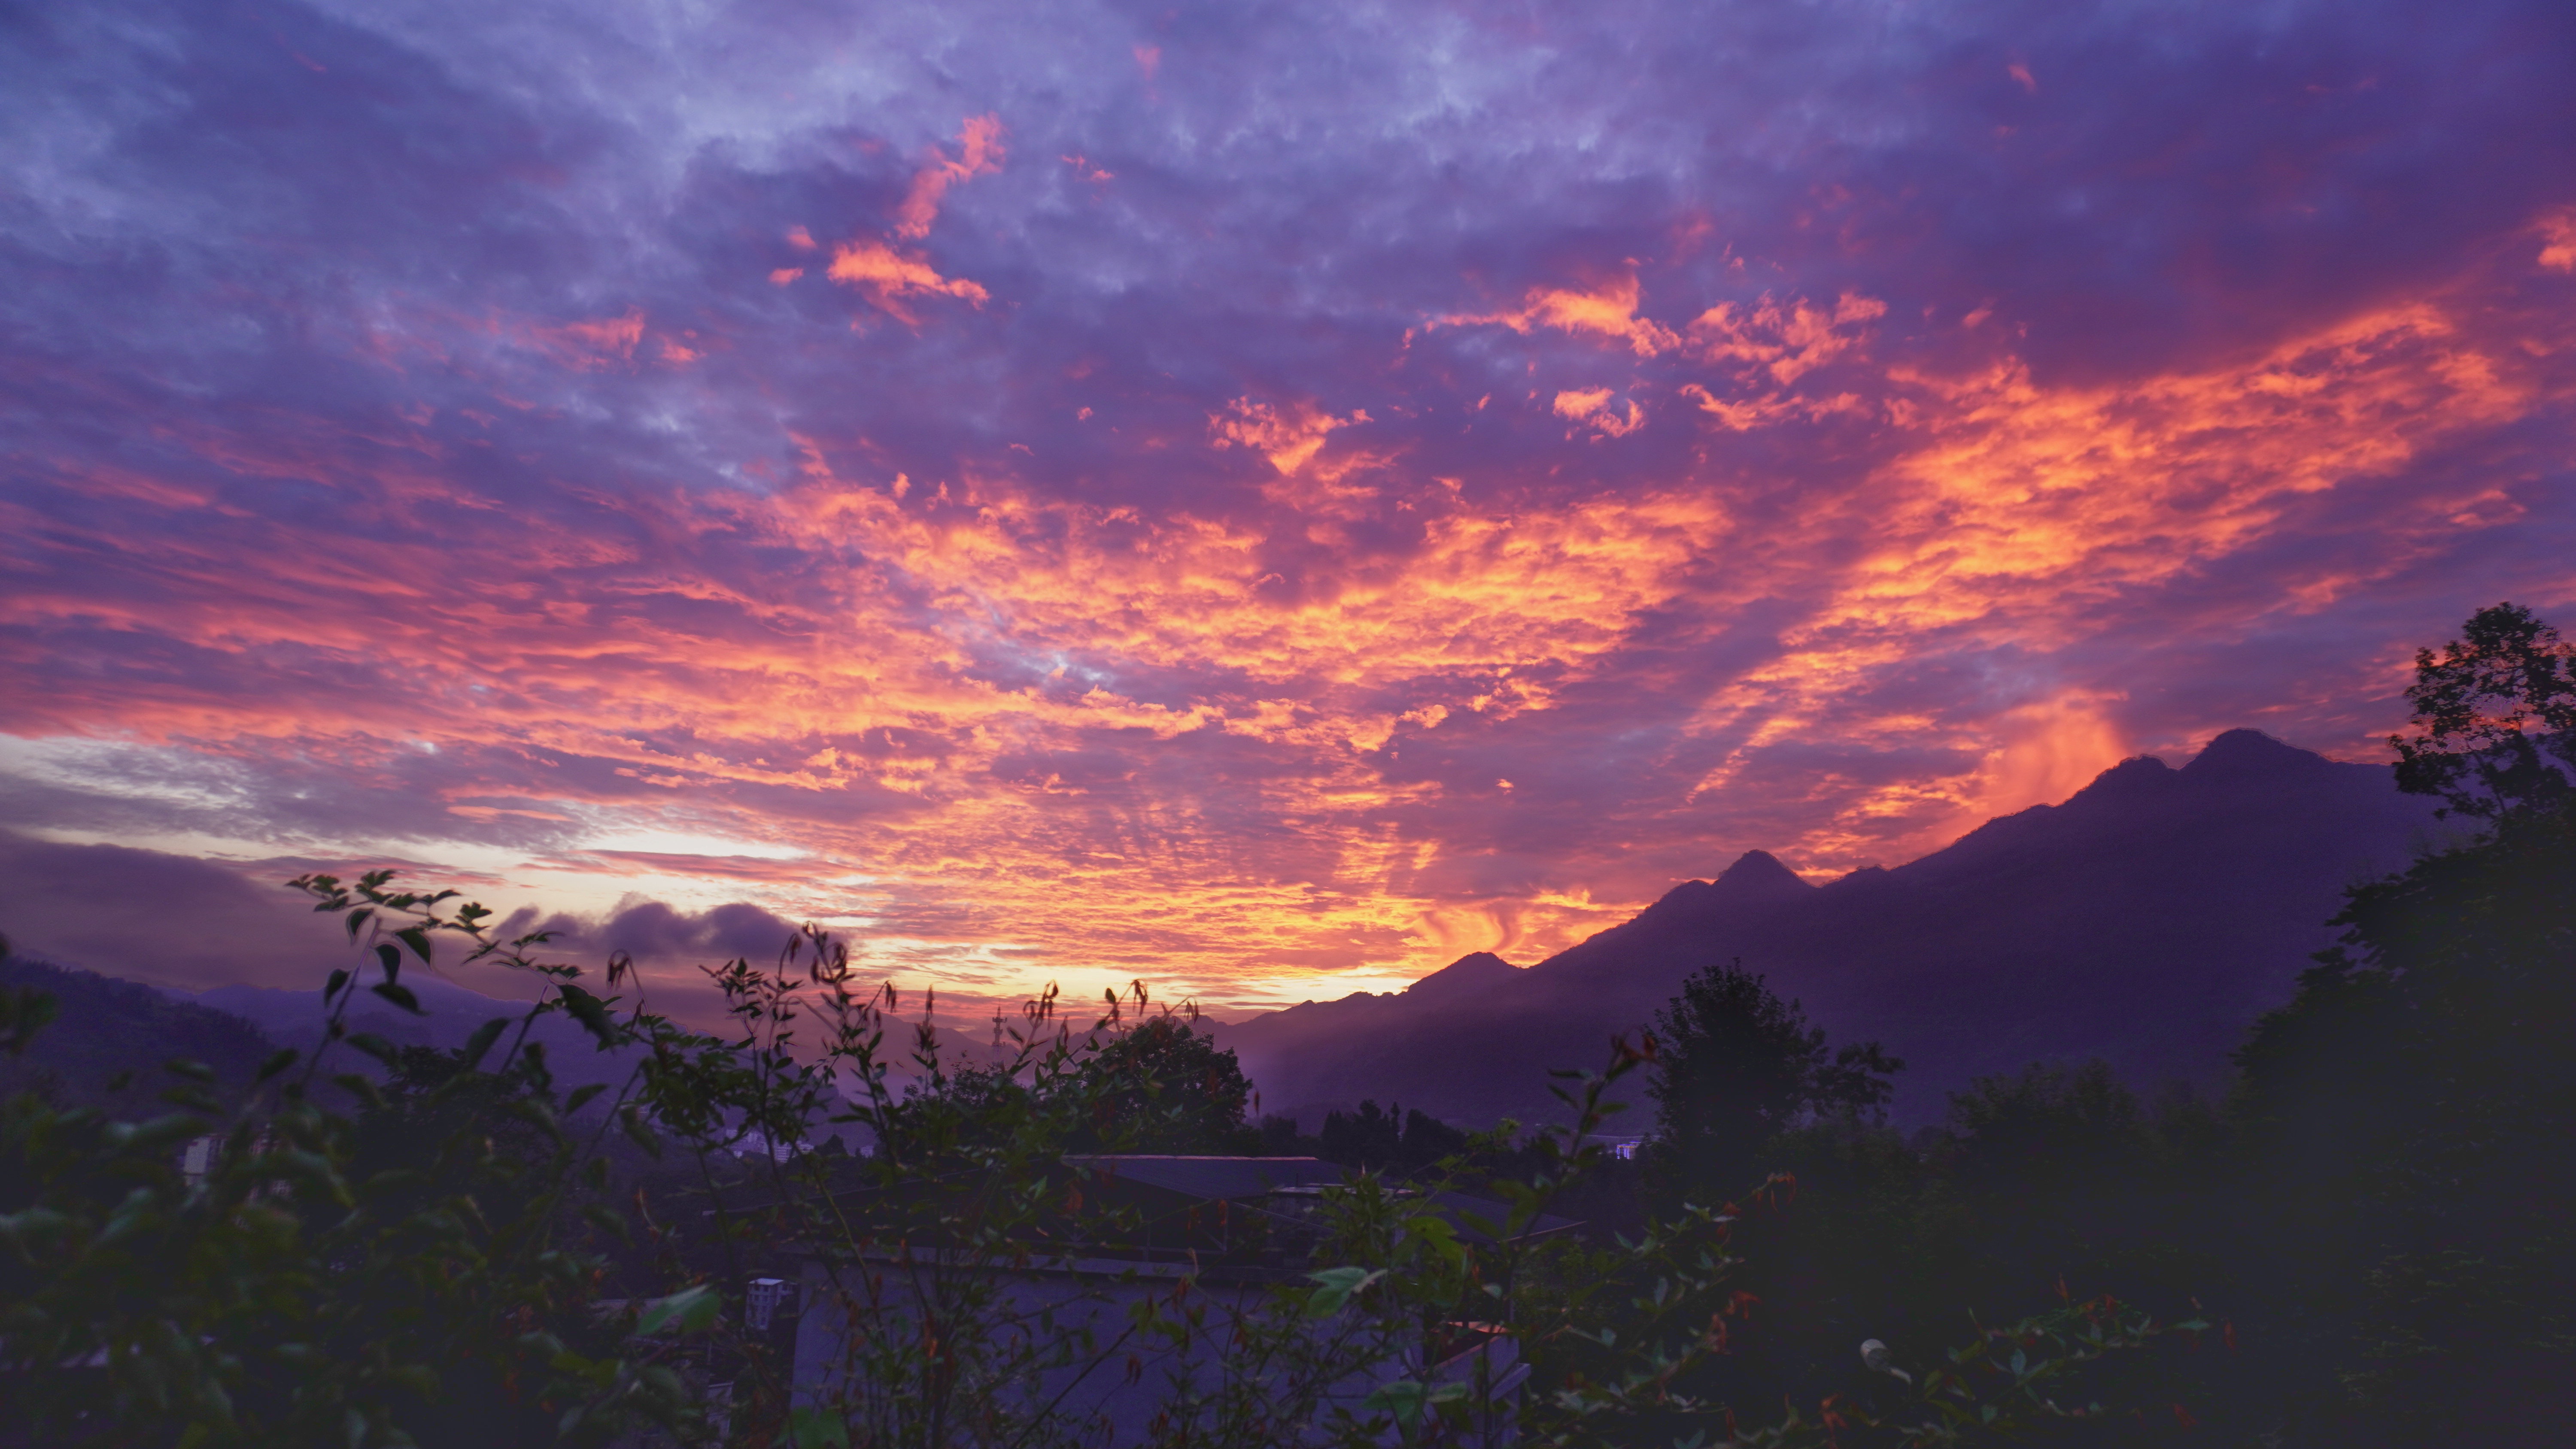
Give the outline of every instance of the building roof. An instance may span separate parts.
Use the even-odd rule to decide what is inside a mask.
[[[1118,1181],[1158,1189],[1203,1201],[1246,1201],[1342,1184],[1348,1179],[1348,1170],[1336,1163],[1312,1157],[1260,1157],[1094,1154],[1067,1157],[1068,1165],[1105,1173]],[[1458,1192],[1441,1190],[1428,1193],[1428,1204],[1454,1221],[1472,1239],[1483,1240],[1486,1235],[1467,1219],[1502,1225],[1508,1220],[1509,1210],[1504,1204]],[[1521,1235],[1534,1238],[1579,1226],[1575,1220],[1542,1214]]]
[[[1067,1157],[1068,1164],[1107,1173],[1113,1177],[1210,1201],[1256,1198],[1287,1187],[1338,1184],[1346,1179],[1343,1167],[1314,1157],[1256,1157],[1094,1154]]]

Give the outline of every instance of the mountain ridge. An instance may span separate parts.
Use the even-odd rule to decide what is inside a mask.
[[[1641,1029],[1692,969],[1735,957],[1803,1006],[1836,1043],[1876,1038],[1912,1065],[1899,1079],[1899,1120],[1929,1121],[1968,1079],[2042,1060],[2103,1055],[2143,1086],[2177,1078],[2212,1086],[2252,1017],[2285,999],[2350,883],[2400,866],[2432,825],[2431,802],[2397,794],[2386,767],[2337,762],[2248,728],[2221,733],[2179,769],[2150,754],[2119,762],[2066,799],[1988,820],[1942,849],[1892,869],[1864,868],[1818,886],[1798,877],[1765,851],[1747,851],[1713,879],[1681,882],[1635,916],[1472,993],[1355,995],[1260,1015],[1219,1029],[1271,1103],[1391,1097],[1460,1122],[1549,1114],[1544,1068],[1599,1066],[1613,1034]]]

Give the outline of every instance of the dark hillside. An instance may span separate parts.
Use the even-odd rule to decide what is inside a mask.
[[[519,1019],[528,1009],[528,1002],[489,996],[420,970],[402,977],[423,1008],[422,1016],[402,1012],[360,990],[354,996],[345,1022],[351,1032],[373,1032],[400,1046],[462,1047],[478,1027],[496,1017]],[[326,1011],[319,989],[293,990],[234,985],[198,993],[195,1001],[254,1022],[277,1041],[309,1052],[320,1046]],[[549,1066],[566,1086],[623,1081],[634,1065],[632,1053],[601,1053],[588,1033],[562,1014],[549,1014],[539,1020],[528,1039],[545,1046]],[[364,1069],[354,1064],[334,1070]]]
[[[155,1069],[167,1059],[192,1059],[210,1066],[226,1089],[246,1085],[277,1046],[252,1023],[221,1010],[174,1000],[160,990],[22,956],[0,960],[0,986],[40,989],[56,998],[59,1014],[35,1038],[27,1053],[14,1061],[0,1060],[0,1096],[31,1086],[63,1105],[105,1106],[119,1101],[132,1114],[135,1100],[167,1083]],[[134,1072],[134,1090],[122,1097],[108,1090],[110,1080],[124,1072]]]
[[[1749,852],[1713,880],[1683,882],[1638,916],[1521,972],[1459,963],[1400,993],[1302,1005],[1227,1027],[1224,1034],[1277,1111],[1311,1100],[1394,1099],[1463,1122],[1547,1114],[1546,1068],[1598,1065],[1612,1033],[1637,1030],[1696,967],[1735,956],[1803,1005],[1837,1042],[1877,1038],[1911,1065],[1899,1080],[1899,1118],[1929,1121],[1969,1079],[2044,1061],[2105,1057],[2130,1081],[2213,1080],[2254,1016],[2285,1001],[2347,885],[2400,865],[2433,825],[2428,801],[2398,794],[2385,767],[2334,762],[2248,729],[2225,732],[2179,771],[2150,756],[2117,765],[2066,801],[1990,821],[1943,850],[1898,868],[1863,870],[1817,888],[1762,851]],[[1437,985],[1467,967],[1476,989]]]

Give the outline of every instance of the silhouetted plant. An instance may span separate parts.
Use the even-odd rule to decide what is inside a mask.
[[[326,983],[326,1047],[310,1059],[282,1050],[259,1071],[260,1098],[227,1116],[199,1063],[171,1062],[164,1115],[128,1124],[95,1109],[56,1110],[23,1093],[0,1108],[0,1172],[22,1195],[0,1222],[0,1366],[13,1416],[43,1443],[404,1444],[436,1423],[461,1436],[598,1442],[640,1419],[687,1425],[695,1404],[659,1348],[630,1349],[636,1313],[603,1313],[581,1218],[603,1176],[564,1120],[589,1090],[560,1099],[524,1027],[491,1073],[480,1069],[510,1023],[484,1026],[452,1075],[410,1098],[429,1117],[453,1113],[453,1127],[374,1170],[359,1170],[360,1119],[323,1103],[324,1087],[378,1118],[396,1108],[367,1074],[322,1072],[341,1048],[395,1064],[393,1047],[342,1026],[359,979],[344,969]],[[419,1008],[399,977],[405,955],[429,961],[433,936],[460,931],[476,941],[474,956],[540,971],[550,990],[528,1018],[587,999],[565,971],[526,960],[535,938],[500,943],[482,935],[480,908],[440,909],[449,896],[388,891],[389,871],[343,886],[331,876],[299,880],[374,958],[381,979],[367,989],[406,1011]],[[214,1131],[223,1145],[200,1177],[182,1171],[180,1145]],[[515,1125],[518,1151],[494,1150]]]
[[[2576,1380],[2576,1319],[2565,1304],[2576,1243],[2567,1226],[2576,1201],[2576,875],[2576,794],[2567,776],[2576,741],[2576,654],[2527,611],[2503,604],[2471,617],[2464,642],[2418,655],[2417,738],[2401,741],[2400,785],[2483,822],[2479,837],[2427,851],[2404,872],[2348,891],[2340,941],[2301,976],[2295,1000],[2259,1021],[2240,1053],[2239,1115],[2249,1183],[2268,1202],[2267,1219],[2302,1225],[2276,1242],[2271,1270],[2284,1294],[2314,1306],[2313,1335],[2361,1422],[2381,1422],[2402,1438],[2474,1423],[2486,1434],[2553,1433],[2576,1411]]]
[[[1648,1174],[1667,1201],[1718,1193],[1757,1177],[1761,1151],[1776,1135],[1808,1121],[1878,1114],[1892,1095],[1890,1077],[1904,1066],[1873,1042],[1829,1050],[1823,1029],[1810,1026],[1799,1004],[1783,1000],[1738,961],[1710,965],[1686,977],[1677,996],[1654,1017],[1655,1064],[1648,1087],[1657,1112],[1654,1137],[1647,1149]]]
[[[1226,1283],[1179,1254],[1145,1255],[1066,1298],[1034,1302],[1010,1285],[1042,1260],[1140,1241],[1136,1209],[1118,1205],[1082,1151],[1154,1145],[1166,1131],[1242,1130],[1225,1058],[1138,990],[1077,1029],[1050,992],[996,1025],[993,1055],[959,1067],[930,1023],[899,1023],[894,988],[859,989],[844,947],[809,927],[766,969],[740,959],[708,970],[728,1009],[726,1034],[695,1033],[646,1010],[620,957],[596,996],[574,966],[540,959],[544,934],[497,940],[481,907],[392,888],[383,873],[295,882],[344,924],[378,979],[331,972],[321,1053],[280,1052],[260,1073],[260,1095],[228,1116],[185,1063],[162,1116],[136,1125],[18,1095],[0,1120],[0,1165],[22,1195],[0,1222],[0,1364],[12,1409],[45,1443],[348,1444],[700,1441],[1029,1448],[1094,1434],[1032,1385],[1132,1370],[1145,1343],[1211,1368],[1164,1384],[1143,1442],[1204,1445],[1485,1443],[1616,1444],[1663,1429],[1748,1443],[1948,1443],[2093,1411],[2060,1405],[2064,1377],[2172,1330],[2132,1310],[2097,1302],[1994,1331],[1905,1380],[1856,1363],[1853,1392],[1755,1429],[1693,1386],[1746,1312],[1726,1205],[1690,1204],[1635,1237],[1581,1241],[1549,1230],[1548,1206],[1607,1160],[1595,1132],[1617,1105],[1603,1095],[1653,1056],[1620,1046],[1605,1073],[1564,1075],[1570,1126],[1465,1139],[1416,1114],[1398,1142],[1463,1148],[1402,1181],[1369,1171],[1315,1194],[1307,1217],[1260,1228],[1287,1281]],[[358,990],[417,1011],[400,972],[447,938],[466,961],[532,975],[542,995],[522,1016],[486,1022],[459,1052],[403,1050],[342,1025]],[[744,1284],[809,1260],[807,1313],[838,1318],[805,1371],[742,1310]],[[631,1066],[623,1083],[560,1092],[532,1025],[557,1012]],[[1809,1075],[1827,1100],[1873,1102],[1864,1056]],[[199,1180],[178,1167],[179,1144],[219,1127],[225,1147]],[[11,997],[0,1035],[21,1046],[47,1011],[41,999]],[[1508,1348],[1522,1345],[1546,1374],[1514,1402]],[[620,1194],[619,1151],[660,1188]],[[374,1059],[377,1073],[329,1071],[344,1050]]]
[[[2576,646],[2561,640],[2556,630],[2524,608],[2508,602],[2477,611],[2464,625],[2462,639],[2416,654],[2416,681],[2407,691],[2418,733],[2389,739],[2399,756],[2396,778],[2402,791],[2441,797],[2444,810],[2491,821],[2514,812],[2557,813],[2576,799]]]

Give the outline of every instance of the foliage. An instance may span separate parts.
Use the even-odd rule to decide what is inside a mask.
[[[1113,1036],[1081,1065],[1096,1097],[1098,1120],[1093,1139],[1103,1143],[1122,1135],[1131,1151],[1185,1154],[1225,1154],[1257,1151],[1259,1134],[1244,1123],[1253,1090],[1230,1050],[1220,1050],[1181,1013],[1165,1013],[1140,1020],[1128,1031]],[[1138,1007],[1150,1005],[1140,982],[1133,988]]]
[[[1901,1364],[1953,1330],[1960,1310],[2017,1315],[2070,1281],[2220,1322],[2216,1355],[2131,1354],[2098,1367],[2111,1402],[2183,1401],[2219,1435],[2282,1445],[2556,1444],[2576,1419],[2576,1239],[2576,940],[2576,812],[2568,789],[2570,650],[2526,611],[2503,605],[2472,617],[2461,642],[2420,656],[2413,737],[2400,740],[2399,782],[2476,823],[2479,834],[2430,847],[2403,873],[2353,887],[2333,925],[2342,936],[2300,979],[2294,1000],[2251,1025],[2222,1104],[2174,1090],[2143,1100],[2098,1063],[2051,1063],[1980,1081],[1953,1097],[1947,1124],[1906,1137],[1865,1120],[1813,1116],[1756,1149],[1752,1162],[1799,1183],[1796,1212],[1748,1214],[1735,1234],[1747,1260],[1736,1279],[1765,1302],[1717,1382],[1738,1402],[1786,1393],[1807,1404],[1836,1383],[1854,1338],[1883,1339]],[[1776,1008],[1738,986],[1736,1039],[1797,1045]],[[1673,1178],[1717,1171],[1658,1155]]]
[[[2445,811],[2488,820],[2514,812],[2557,813],[2576,800],[2576,646],[2561,640],[2557,631],[2520,606],[2503,603],[2472,614],[2459,639],[2439,650],[2418,650],[2415,682],[2407,691],[2419,733],[2412,738],[2393,736],[2399,787],[2409,792],[2442,797]]]
[[[1408,1111],[1398,1103],[1382,1109],[1374,1100],[1363,1100],[1354,1110],[1328,1112],[1311,1147],[1326,1159],[1352,1167],[1368,1167],[1384,1172],[1410,1173],[1422,1171],[1470,1150],[1470,1134],[1415,1109]]]
[[[322,1053],[277,1053],[248,1103],[226,1106],[203,1063],[172,1063],[161,1114],[136,1123],[20,1092],[0,1108],[0,1386],[42,1443],[686,1442],[1030,1448],[1099,1440],[1178,1445],[1501,1443],[1925,1446],[2013,1441],[2118,1442],[2191,1431],[2202,1412],[2275,1443],[2551,1442],[2575,1410],[2576,1328],[2566,1294],[2576,1202],[2576,733],[2576,654],[2527,611],[2499,605],[2418,662],[2416,737],[2399,740],[2399,780],[2484,828],[2348,895],[2340,942],[2249,1035],[2224,1115],[2183,1093],[2145,1104],[2098,1063],[2036,1066],[1955,1095],[1947,1127],[1907,1140],[1882,1125],[1896,1063],[1872,1043],[1840,1049],[1738,963],[1694,973],[1643,1043],[1559,1088],[1571,1126],[1473,1135],[1371,1102],[1327,1119],[1322,1147],[1362,1168],[1299,1209],[1174,1222],[1119,1191],[1115,1153],[1229,1153],[1307,1144],[1283,1118],[1246,1128],[1250,1090],[1231,1056],[1139,986],[1076,1028],[1051,991],[997,1022],[990,1056],[963,1063],[930,1024],[903,1025],[895,989],[855,987],[846,948],[810,927],[767,969],[739,959],[710,970],[731,1027],[697,1034],[536,957],[544,935],[494,940],[481,907],[390,889],[388,873],[295,882],[342,921],[380,979],[331,973]],[[417,1011],[399,973],[442,939],[540,982],[541,999],[455,1053],[397,1047],[344,1026],[359,990]],[[1637,1233],[1569,1232],[1552,1211],[1612,1169],[1596,1134],[1638,1071],[1656,1102],[1655,1211]],[[562,1092],[531,1027],[559,1012],[635,1066],[623,1084]],[[750,1279],[796,1274],[818,1353],[802,1363],[746,1310]],[[1150,1417],[1111,1425],[1069,1410],[1072,1388],[1095,1378],[1149,1385]],[[23,1055],[56,1009],[43,991],[0,991],[0,1050]],[[2198,1345],[2237,1349],[2239,1323],[2200,1311],[2194,1285],[2247,1306],[2258,1336],[2244,1368],[2212,1372]],[[177,1147],[210,1131],[224,1140],[209,1172],[182,1171]],[[347,1051],[380,1070],[325,1073]]]
[[[1648,1088],[1657,1110],[1656,1134],[1649,1151],[1650,1172],[1670,1199],[1720,1191],[1727,1185],[1754,1179],[1759,1153],[1772,1138],[1804,1121],[1878,1113],[1893,1094],[1889,1078],[1904,1065],[1872,1042],[1829,1051],[1823,1029],[1811,1027],[1798,1003],[1784,1001],[1737,961],[1710,965],[1685,978],[1678,996],[1654,1018],[1655,1066]]]
[[[1652,1058],[1621,1047],[1608,1070],[1562,1087],[1574,1126],[1474,1138],[1406,1183],[1366,1170],[1315,1195],[1308,1212],[1222,1228],[1277,1271],[1230,1279],[1188,1250],[1153,1250],[1156,1230],[1092,1152],[1169,1144],[1171,1130],[1241,1132],[1230,1062],[1139,990],[1076,1030],[1049,992],[997,1026],[994,1057],[960,1069],[929,1022],[901,1026],[894,989],[856,990],[844,947],[810,928],[767,970],[738,959],[708,972],[729,1005],[730,1033],[703,1035],[580,984],[578,968],[538,959],[544,935],[494,940],[481,908],[394,889],[381,873],[295,883],[341,919],[378,979],[332,972],[322,1054],[279,1053],[262,1069],[259,1095],[227,1116],[186,1063],[160,1117],[134,1124],[20,1095],[8,1103],[0,1152],[18,1195],[1,1221],[0,1324],[10,1402],[44,1442],[375,1445],[725,1439],[729,1443],[1032,1446],[1096,1437],[1053,1387],[1161,1368],[1151,1420],[1123,1427],[1137,1442],[1206,1444],[1499,1442],[1627,1443],[1646,1430],[1736,1434],[1737,1409],[1695,1389],[1750,1306],[1728,1243],[1734,1212],[1692,1205],[1634,1238],[1580,1241],[1547,1215],[1566,1187],[1603,1167],[1604,1090]],[[2031,1387],[2168,1330],[2109,1310],[2088,1330],[2043,1319],[1976,1340],[1885,1413],[1847,1396],[1742,1435],[1743,1442],[1805,1445],[1876,1425],[1901,1444],[1951,1442],[2061,1412]],[[488,1022],[463,1051],[403,1050],[342,1025],[359,991],[417,1010],[400,973],[455,938],[466,960],[535,975],[544,993],[523,1018]],[[750,1324],[742,1287],[810,1260],[803,1314],[839,1325],[798,1378],[779,1332]],[[559,1093],[532,1024],[559,1011],[636,1064],[625,1084]],[[213,1128],[226,1140],[202,1178],[180,1169],[179,1145]],[[1031,1276],[1080,1253],[1107,1263],[1058,1275],[1073,1291],[1031,1296]],[[8,1043],[23,1047],[45,1006],[11,997]],[[1519,1395],[1511,1358],[1525,1348],[1545,1377]],[[325,1072],[344,1050],[374,1059],[379,1073]]]
[[[649,1352],[626,1353],[620,1319],[595,1298],[596,1256],[582,1246],[578,1216],[598,1186],[542,1063],[511,1047],[489,1075],[479,1068],[508,1023],[488,1025],[448,1081],[419,1095],[424,1107],[460,1110],[453,1131],[361,1171],[359,1118],[324,1104],[326,1088],[379,1115],[393,1106],[366,1075],[321,1075],[333,1047],[390,1061],[390,1046],[341,1027],[360,981],[344,969],[327,982],[326,1053],[278,1052],[260,1071],[261,1098],[226,1117],[202,1063],[172,1062],[161,1116],[123,1123],[94,1108],[58,1109],[22,1092],[0,1109],[0,1179],[16,1188],[0,1223],[0,1369],[20,1420],[50,1443],[407,1444],[428,1430],[601,1441],[639,1415],[678,1425],[693,1412],[681,1382]],[[399,979],[405,951],[426,962],[435,933],[465,932],[481,956],[523,966],[530,941],[489,941],[472,906],[444,916],[439,897],[388,891],[382,871],[346,887],[328,876],[300,881],[372,956],[382,978],[367,990],[406,1010],[418,1006]],[[201,1178],[181,1170],[180,1146],[215,1131],[222,1148]],[[558,974],[537,1013],[560,1008],[578,988]],[[469,1108],[465,1096],[498,1076],[514,1084]],[[512,1123],[533,1151],[494,1150]]]
[[[2328,1351],[2351,1412],[2416,1433],[2501,1416],[2527,1421],[2576,1411],[2576,1397],[2536,1385],[2576,1383],[2576,1318],[2566,1306],[2576,1189],[2576,1062],[2566,1045],[2576,1034],[2576,801],[2520,786],[2475,802],[2493,805],[2484,837],[2428,853],[2402,874],[2354,888],[2336,921],[2344,935],[2302,978],[2294,1001],[2259,1021],[2241,1052],[2237,1107],[2246,1182],[2302,1230],[2275,1243],[2272,1273],[2282,1291],[2331,1314]]]

